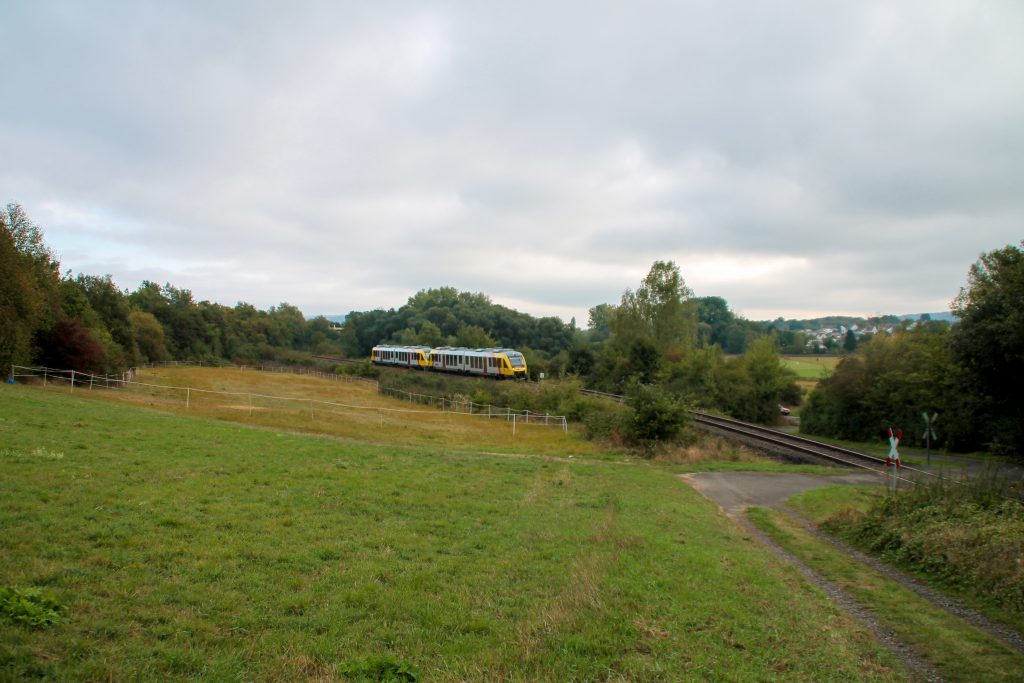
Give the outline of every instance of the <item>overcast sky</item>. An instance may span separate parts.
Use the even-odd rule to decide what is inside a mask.
[[[575,316],[582,327],[592,305],[618,302],[624,289],[637,287],[654,260],[674,260],[697,296],[719,295],[750,319],[945,311],[980,253],[1020,241],[1024,234],[1024,2],[896,1],[434,2],[20,2],[0,0],[0,64],[5,97],[0,112],[0,201],[21,203],[43,230],[66,270],[112,276],[120,287],[134,289],[145,279],[192,290],[196,299],[267,307],[287,300],[309,315],[400,306],[419,289],[444,286],[485,293],[497,302],[536,315]]]

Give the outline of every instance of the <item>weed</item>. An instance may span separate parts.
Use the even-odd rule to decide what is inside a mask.
[[[373,656],[349,662],[341,666],[341,673],[349,679],[361,683],[413,683],[418,680],[419,672],[411,665],[400,661],[389,656]]]
[[[61,603],[51,596],[43,594],[38,588],[27,588],[1,587],[0,592],[0,613],[10,621],[34,628],[42,628],[59,623],[64,620],[65,607]]]

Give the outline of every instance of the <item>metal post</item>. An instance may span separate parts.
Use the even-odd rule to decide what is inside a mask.
[[[71,382],[70,391],[73,392],[74,386],[75,376],[75,372],[73,369],[71,372]]]

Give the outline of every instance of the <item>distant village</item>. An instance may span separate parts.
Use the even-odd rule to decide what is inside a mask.
[[[836,317],[812,320],[776,320],[771,324],[777,329],[803,334],[805,353],[824,353],[845,348],[848,349],[878,334],[890,334],[899,330],[913,329],[919,325],[935,322],[953,323],[957,320],[952,314],[943,312],[905,315],[901,316],[889,315],[869,319],[843,318]]]

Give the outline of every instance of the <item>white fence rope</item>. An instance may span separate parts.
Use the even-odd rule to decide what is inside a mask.
[[[503,418],[513,423],[513,435],[517,425],[556,425],[568,430],[565,416],[542,415],[528,411],[513,411],[507,408],[498,409],[469,402],[447,402],[447,408],[442,397],[442,410],[418,410],[349,404],[295,396],[278,396],[248,392],[235,392],[158,384],[136,381],[137,368],[113,375],[96,375],[70,370],[55,369],[46,367],[30,367],[13,365],[11,369],[10,379],[21,378],[42,379],[43,385],[66,383],[70,391],[83,390],[135,387],[182,392],[186,408],[192,407],[194,394],[207,394],[231,397],[247,397],[249,414],[255,409],[266,410],[267,406],[254,406],[253,399],[308,403],[312,419],[316,406],[321,406],[320,412],[335,415],[343,415],[330,408],[338,408],[354,411],[378,412],[383,420],[383,413],[440,416],[452,413],[474,417]],[[246,366],[217,366],[222,367],[235,367],[242,370],[250,369]],[[486,412],[482,410],[473,413],[473,407],[487,408]],[[456,409],[462,406],[469,406],[467,411]],[[409,392],[395,392],[412,396]],[[396,391],[387,389],[380,393]]]
[[[379,394],[412,402],[436,406],[445,411],[471,415],[485,416],[494,419],[504,419],[511,422],[515,418],[520,424],[527,424],[562,427],[563,431],[567,431],[567,417],[532,412],[528,410],[515,410],[505,406],[494,406],[490,404],[480,404],[470,401],[461,401],[378,386]]]

